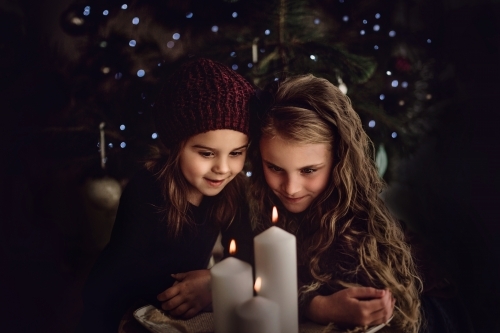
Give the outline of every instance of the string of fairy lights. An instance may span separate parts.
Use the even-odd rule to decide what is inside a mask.
[[[358,18],[354,19],[347,14],[341,15],[341,22],[345,24],[354,24],[358,29],[359,36],[362,38],[374,34],[379,34],[379,40],[396,38],[397,34],[395,29],[385,29],[384,25],[381,20],[383,15],[379,12],[375,12],[372,17]],[[89,5],[83,7],[82,16],[74,16],[71,21],[74,25],[83,25],[87,17],[94,14],[94,12],[105,17],[116,13],[117,10],[128,11],[133,10],[129,5],[124,3],[115,8],[101,9],[95,10]],[[406,78],[398,77],[398,73],[391,68],[384,71],[389,80],[387,81],[388,86],[381,90],[386,90],[390,93],[392,89],[409,89],[412,83]],[[254,67],[255,63],[251,61],[244,64],[238,63],[238,53],[232,50],[229,55],[231,59],[234,59],[234,63],[229,65],[232,69],[236,71],[240,70],[242,65],[250,69]],[[172,31],[170,37],[166,44],[167,49],[174,49],[181,41],[181,32],[177,31]],[[125,75],[119,71],[112,73],[109,66],[103,66],[100,71],[104,74],[113,74],[115,80],[121,80]],[[136,48],[140,46],[141,41],[139,37],[131,37],[128,41],[128,47],[132,48]],[[117,147],[124,149],[128,146],[125,140],[118,143],[108,142],[106,146],[111,149]],[[145,78],[148,74],[148,68],[140,68],[135,71],[136,78]],[[129,24],[136,26],[142,23],[139,13],[136,17],[133,14]],[[264,38],[272,36],[274,32],[270,28],[262,30],[262,35],[258,38]],[[213,24],[209,28],[212,33],[216,34],[221,33],[221,27],[217,24]],[[372,52],[378,52],[383,48],[383,42],[372,44]],[[367,119],[366,127],[372,129],[378,125],[375,119]],[[339,87],[346,95],[349,87],[339,78]],[[196,17],[196,11],[189,11],[185,13],[185,19],[191,20]],[[382,102],[387,99],[387,92],[383,91],[377,95],[378,100]],[[323,23],[321,18],[317,17],[312,19],[315,26],[319,26]],[[321,55],[311,53],[309,57],[311,61],[317,61]],[[396,139],[399,136],[397,130],[393,130],[389,134],[392,139]],[[238,19],[240,15],[237,10],[230,13],[232,19]],[[124,133],[127,131],[127,125],[123,123],[117,127]],[[159,135],[155,132],[150,134],[150,140],[156,140]],[[102,49],[107,47],[107,41],[103,40],[99,44]],[[404,99],[400,99],[397,103],[400,107],[405,105]],[[432,38],[425,38],[424,43],[428,44],[432,44]],[[262,54],[266,52],[265,47],[260,47],[257,51]],[[430,100],[433,96],[429,93],[424,94],[426,100]],[[344,4],[348,0],[338,0],[340,4]],[[160,61],[157,66],[163,66]],[[371,38],[367,43],[373,40]]]

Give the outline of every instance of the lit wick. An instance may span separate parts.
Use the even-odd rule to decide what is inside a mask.
[[[272,222],[275,223],[278,221],[278,214],[276,206],[273,206],[272,213]]]
[[[229,253],[232,255],[234,255],[236,252],[236,244],[234,239],[232,239],[230,243],[229,249]]]
[[[261,277],[257,277],[254,285],[254,289],[258,294],[259,292],[260,291],[262,282]]]

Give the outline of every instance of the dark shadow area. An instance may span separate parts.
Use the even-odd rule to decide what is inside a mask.
[[[443,111],[434,130],[424,139],[417,153],[399,166],[397,178],[385,195],[386,200],[397,216],[420,234],[440,272],[445,275],[456,289],[457,299],[470,315],[475,332],[499,332],[500,328],[498,321],[500,289],[500,230],[498,209],[500,201],[500,158],[498,147],[500,132],[498,128],[498,95],[500,71],[500,28],[499,24],[500,4],[471,4],[449,9],[441,24],[443,28],[443,46],[440,52],[447,58],[455,73],[456,92],[448,105],[443,106]]]

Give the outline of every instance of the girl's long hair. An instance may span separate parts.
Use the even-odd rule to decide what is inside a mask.
[[[260,129],[253,140],[257,145],[262,136],[273,137],[278,136],[292,143],[307,144],[325,143],[332,150],[333,165],[328,186],[303,213],[293,214],[288,212],[266,183],[258,147],[251,147],[252,175],[250,179],[251,204],[253,224],[257,230],[262,230],[269,226],[272,206],[277,206],[280,212],[278,224],[298,237],[298,262],[308,265],[312,282],[299,290],[299,298],[323,285],[327,285],[335,292],[349,285],[359,285],[390,289],[396,300],[395,317],[390,325],[403,332],[417,332],[421,324],[419,293],[422,287],[409,247],[404,240],[404,234],[397,220],[392,216],[379,196],[385,184],[379,176],[374,162],[373,145],[363,129],[359,116],[353,109],[347,96],[327,80],[308,75],[288,78],[274,85],[268,92],[271,97],[267,104],[259,107],[266,109],[260,118]]]
[[[165,223],[167,223],[169,236],[174,237],[179,236],[184,227],[192,227],[194,222],[188,215],[189,203],[187,199],[187,195],[190,185],[184,177],[180,168],[180,154],[185,142],[181,142],[169,150],[164,146],[160,142],[158,146],[152,147],[151,158],[145,162],[146,168],[155,174],[160,184],[163,197],[164,205],[159,208],[164,218]],[[241,172],[230,181],[220,193],[213,197],[209,197],[210,205],[207,216],[207,220],[214,224],[218,229],[227,227],[237,218],[237,214],[245,200],[246,177]]]

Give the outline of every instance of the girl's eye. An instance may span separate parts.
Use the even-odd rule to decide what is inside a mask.
[[[214,153],[212,152],[199,152],[199,154],[203,157],[207,157],[205,158],[212,157],[214,156]]]
[[[269,165],[267,166],[271,171],[278,172],[279,172],[283,170],[283,169],[274,165]]]
[[[304,169],[300,171],[304,174],[311,174],[315,172],[317,170],[313,169]]]
[[[231,152],[230,155],[230,156],[235,157],[240,156],[244,153],[241,151],[233,151],[235,152]]]

